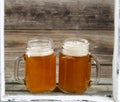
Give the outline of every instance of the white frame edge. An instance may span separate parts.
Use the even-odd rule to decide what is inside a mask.
[[[5,86],[4,73],[4,0],[0,0],[0,91],[1,101],[5,95]]]
[[[120,23],[119,25],[120,19],[120,0],[115,0],[115,11],[114,9],[115,13],[114,20],[115,21],[114,25],[115,29],[114,38],[114,50],[113,65],[113,97],[115,101],[116,102],[120,102],[120,51],[119,53],[120,49],[119,51],[120,47],[120,44],[119,46],[120,40]]]
[[[75,100],[78,101],[82,102],[83,99],[83,102],[86,100],[98,102],[113,102],[113,100],[112,99],[107,97],[96,96],[80,95],[5,95],[5,80],[4,75],[5,77],[4,64],[4,0],[0,0],[0,101],[21,101],[21,102],[25,101],[29,101],[33,100],[33,101],[37,100],[38,102],[38,100],[45,101],[43,100],[48,101],[52,100],[56,101],[54,100],[58,101],[62,101],[63,99],[63,101],[67,100],[71,101],[71,102]]]
[[[14,96],[12,95],[8,96],[6,95],[3,100],[3,101],[7,102],[5,101],[16,102],[29,102],[27,101],[32,102],[30,101],[44,102],[44,101],[47,102],[55,101],[55,102],[59,101],[58,102],[60,101],[61,102],[63,101],[64,102],[112,102],[114,101],[110,98],[101,96],[96,96],[98,95],[94,96],[82,95],[14,95]]]

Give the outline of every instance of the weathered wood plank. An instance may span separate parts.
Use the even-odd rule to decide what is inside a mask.
[[[90,87],[84,94],[85,95],[97,95],[95,94],[102,96],[108,96],[106,95],[112,96],[112,86],[110,85],[94,85]],[[6,84],[6,95],[9,94],[7,95],[12,94],[31,94],[33,93],[29,93],[24,85],[16,84],[8,83],[10,84]],[[46,95],[50,94],[51,96],[51,94],[54,95],[67,95],[61,91],[57,86],[56,89],[51,92],[47,93],[39,93],[39,95]],[[74,94],[69,94],[72,95]]]
[[[114,37],[114,31],[112,30],[6,30],[5,33],[5,48],[13,48],[13,49],[17,48],[21,48],[25,50],[27,41],[29,38],[33,38],[37,37],[35,38],[42,37],[49,37],[53,39],[54,41],[54,46],[55,50],[59,51],[61,47],[62,41],[67,38],[72,37],[76,37],[83,38],[87,39],[90,43],[90,51],[94,54],[95,54],[112,55],[113,53]]]
[[[114,25],[113,23],[114,21],[114,0],[91,0],[93,1],[85,0],[5,0],[5,28],[8,29],[113,29]]]

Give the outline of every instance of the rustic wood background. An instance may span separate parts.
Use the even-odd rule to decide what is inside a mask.
[[[30,38],[37,37],[49,37],[53,39],[54,41],[54,48],[57,55],[61,48],[61,44],[64,39],[70,37],[78,37],[87,39],[90,43],[90,50],[92,54],[96,56],[101,65],[101,70],[100,74],[101,78],[99,85],[92,88],[87,94],[97,94],[101,95],[112,94],[112,90],[111,86],[112,82],[112,60],[114,40],[114,0],[5,0],[5,70],[6,90],[6,94],[29,94],[26,89],[24,85],[17,84],[15,80],[14,79],[14,68],[15,60],[17,56],[21,56],[25,51],[27,40]],[[20,74],[22,77],[24,69],[24,65],[21,65]],[[93,72],[93,77],[95,74],[95,69],[93,69],[92,74]],[[93,90],[93,93],[91,93],[91,90]],[[58,62],[57,64],[57,69],[58,67]],[[58,88],[57,91],[59,91]]]
[[[113,29],[114,13],[114,0],[5,0],[5,15],[6,13],[5,20],[5,28],[8,29]]]

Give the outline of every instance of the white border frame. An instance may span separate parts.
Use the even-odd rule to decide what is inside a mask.
[[[114,21],[115,21],[114,25],[115,29],[114,40],[114,49],[113,64],[113,95],[115,102],[120,102],[120,0],[115,0],[115,8],[114,12],[115,10],[114,16],[115,14]]]
[[[5,87],[4,74],[4,0],[0,0],[0,93],[1,101],[2,99],[5,94]]]
[[[111,98],[98,96],[81,95],[5,95],[5,82],[4,75],[5,77],[4,72],[5,74],[4,67],[4,0],[0,0],[0,101],[20,101],[22,102],[35,100],[38,101],[38,100],[43,102],[44,101],[67,101],[65,100],[73,102],[74,101],[78,101],[82,102],[83,99],[83,102],[86,100],[86,101],[89,100],[87,101],[103,102],[113,102],[113,100]],[[117,98],[116,96],[115,100]],[[115,91],[114,93],[116,93]],[[115,60],[115,57],[114,58]],[[115,68],[115,65],[114,66]]]

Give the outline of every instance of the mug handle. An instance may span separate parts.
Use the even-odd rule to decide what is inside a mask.
[[[16,81],[21,84],[24,84],[24,82],[25,84],[24,79],[20,79],[19,77],[19,73],[20,65],[21,61],[24,61],[24,55],[22,56],[17,57],[15,61],[14,72],[14,77],[15,81]]]
[[[90,85],[93,84],[97,85],[99,83],[100,79],[101,66],[99,62],[96,57],[91,54],[90,53],[91,59],[95,65],[96,67],[96,77],[95,81],[90,81]]]

